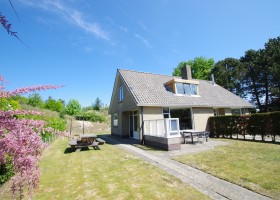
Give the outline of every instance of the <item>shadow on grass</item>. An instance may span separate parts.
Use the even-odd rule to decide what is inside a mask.
[[[250,139],[238,138],[222,137],[213,137],[213,139],[217,139],[228,140],[243,141],[255,143],[260,143],[269,144],[280,145],[280,142],[276,141],[267,141]]]
[[[64,154],[67,154],[76,152],[76,149],[75,148],[67,147],[64,152]],[[82,147],[80,151],[96,150],[102,150],[98,147],[95,148],[97,149],[92,148],[84,147]]]

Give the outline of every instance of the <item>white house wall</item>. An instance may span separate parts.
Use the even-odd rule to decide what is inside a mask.
[[[144,120],[156,120],[163,119],[163,112],[162,107],[144,107],[143,112],[144,116],[143,117]]]
[[[195,130],[203,131],[208,130],[208,118],[212,116],[214,116],[213,109],[214,108],[192,108],[193,115],[194,127]]]

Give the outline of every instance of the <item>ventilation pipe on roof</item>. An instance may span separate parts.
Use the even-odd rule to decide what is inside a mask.
[[[186,65],[182,67],[181,70],[182,79],[191,80],[192,79],[192,75],[191,68],[189,65]]]
[[[214,74],[211,74],[212,82],[213,85],[215,85],[215,81]]]

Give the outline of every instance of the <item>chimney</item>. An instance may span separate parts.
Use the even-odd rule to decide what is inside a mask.
[[[182,79],[191,80],[192,78],[191,67],[188,65],[186,65],[182,67],[181,70]]]

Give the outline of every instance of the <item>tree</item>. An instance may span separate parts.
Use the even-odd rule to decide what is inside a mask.
[[[239,59],[231,58],[227,58],[225,59],[217,62],[211,72],[215,77],[215,82],[219,85],[232,92],[241,97],[244,97],[243,85],[242,84],[243,79],[244,75],[244,70],[241,65]]]
[[[29,95],[28,99],[27,104],[32,106],[42,108],[44,104],[43,100],[40,94],[36,93]]]
[[[270,81],[272,77],[271,70],[271,69],[268,64],[267,66],[266,60],[264,56],[264,51],[265,50],[261,49],[257,51],[253,50],[250,50],[246,51],[244,56],[240,58],[240,60],[246,72],[243,83],[244,83],[244,88],[246,93],[250,95],[251,95],[251,99],[256,103],[261,112],[264,111],[268,112],[268,106],[270,99],[270,90],[269,92],[270,85]]]
[[[24,116],[29,115],[42,115],[42,113],[35,111],[30,111],[9,109],[8,111],[0,110],[0,164],[5,164],[10,161],[13,165],[15,175],[12,178],[12,188],[13,192],[19,191],[20,199],[23,199],[23,189],[26,184],[28,187],[29,195],[38,184],[39,176],[39,170],[38,163],[41,154],[46,145],[43,142],[40,136],[40,133],[45,131],[52,132],[55,130],[51,129],[45,128],[45,122],[41,120],[24,119]],[[21,94],[25,94],[32,91],[36,91],[59,88],[61,86],[37,86],[17,89],[13,91],[6,91],[3,83],[6,83],[5,79],[0,76],[0,98],[7,99]]]
[[[99,98],[98,96],[95,100],[95,101],[92,105],[93,109],[96,110],[101,110],[102,106],[102,103],[100,99]]]
[[[190,60],[186,62],[182,62],[178,64],[178,65],[173,71],[173,76],[181,76],[181,68],[186,65],[191,65],[192,77],[196,79],[208,80],[210,77],[212,68],[214,68],[214,59],[210,58],[211,59],[208,59],[204,57],[197,57],[193,60]]]
[[[269,41],[265,44],[264,55],[266,62],[266,63],[270,68],[270,73],[273,75],[271,79],[271,86],[270,84],[271,90],[271,101],[274,102],[279,102],[280,94],[280,37],[276,37],[278,38],[269,39]]]
[[[68,102],[68,103],[66,107],[66,113],[70,115],[74,115],[80,112],[81,110],[81,106],[78,100],[72,99]]]
[[[55,99],[50,98],[45,102],[44,107],[45,108],[53,111],[62,112],[65,108],[62,102],[63,101],[58,100],[57,102]]]

